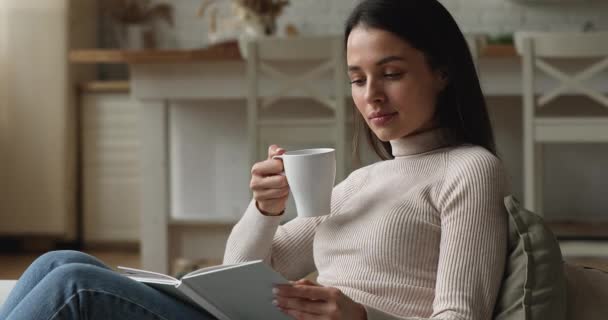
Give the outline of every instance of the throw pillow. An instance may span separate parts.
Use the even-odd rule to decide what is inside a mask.
[[[555,320],[566,319],[566,281],[563,269],[563,261],[559,245],[554,235],[544,223],[541,217],[523,208],[513,196],[507,196],[504,201],[509,215],[509,231],[508,254],[502,286],[495,307],[494,318],[498,320],[539,320],[550,319]]]

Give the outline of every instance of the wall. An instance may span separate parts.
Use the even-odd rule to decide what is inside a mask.
[[[455,18],[464,32],[481,32],[495,35],[505,33],[510,33],[520,28],[535,30],[581,30],[586,22],[591,22],[597,29],[608,29],[608,2],[603,0],[589,0],[576,3],[548,4],[524,4],[512,2],[508,0],[440,0]],[[293,0],[279,20],[280,30],[288,23],[295,25],[302,34],[342,33],[342,25],[349,12],[359,0]],[[206,43],[207,20],[197,17],[198,6],[204,1],[198,0],[176,0],[171,2],[175,6],[176,26],[172,29],[160,24],[161,36],[161,46],[188,48],[200,47]],[[111,43],[112,39],[106,39],[107,43]],[[228,0],[222,0],[228,4]],[[153,2],[163,2],[158,0]]]
[[[96,8],[93,0],[55,0],[42,2],[34,0],[0,0],[0,74],[1,79],[0,116],[0,156],[0,233],[4,235],[17,234],[39,234],[70,238],[74,237],[75,189],[75,131],[72,84],[87,75],[91,78],[92,73],[70,66],[67,59],[67,51],[75,46],[90,47],[95,44]]]
[[[519,29],[565,31],[578,31],[583,29],[584,25],[590,23],[596,29],[608,29],[608,2],[599,0],[568,4],[552,4],[536,5],[516,3],[505,0],[442,0],[465,32],[485,33],[496,35],[512,32]],[[573,213],[584,219],[601,219],[608,220],[608,198],[604,195],[608,187],[608,171],[605,164],[608,163],[608,147],[600,145],[587,145],[585,146],[551,146],[545,155],[552,160],[547,166],[546,184],[548,188],[545,202],[551,215],[547,218],[572,217]],[[494,97],[489,99],[490,110],[493,118],[502,120],[495,122],[499,150],[509,172],[515,195],[521,195],[521,120],[520,97]],[[341,33],[343,21],[358,0],[333,0],[329,1],[309,0],[293,0],[279,21],[279,30],[289,23],[295,25],[302,34]],[[175,6],[176,25],[173,29],[158,24],[161,47],[197,48],[206,45],[206,28],[207,20],[195,16],[201,1],[195,0],[172,1]],[[103,43],[111,45],[112,40],[106,37]]]

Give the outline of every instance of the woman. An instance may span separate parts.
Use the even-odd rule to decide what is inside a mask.
[[[320,218],[295,219],[279,227],[280,216],[284,210],[289,189],[285,177],[279,174],[283,169],[281,161],[271,158],[285,151],[272,145],[267,160],[253,165],[251,183],[254,199],[228,240],[225,263],[234,263],[262,258],[289,279],[299,279],[318,269],[318,286],[309,281],[298,281],[290,286],[276,287],[276,306],[296,319],[490,319],[501,283],[507,248],[507,216],[502,204],[506,192],[501,164],[496,157],[492,131],[480,85],[465,39],[450,14],[436,0],[368,0],[359,4],[346,23],[346,57],[354,102],[374,150],[385,160],[355,171],[333,190],[331,214]]]
[[[491,128],[482,94],[471,57],[462,34],[448,12],[436,0],[368,0],[359,4],[348,19],[346,27],[346,52],[353,99],[373,148],[384,161],[359,169],[333,189],[331,214],[320,218],[296,219],[279,227],[289,190],[280,160],[272,160],[272,156],[285,152],[276,146],[270,146],[268,160],[255,164],[252,170],[251,188],[255,198],[227,241],[225,264],[262,258],[295,283],[275,288],[276,306],[296,319],[490,319],[498,291],[506,255],[507,220],[501,203],[505,193],[500,161],[496,158]],[[212,317],[143,285],[117,275],[94,258],[78,252],[53,252],[40,257],[25,273],[0,312],[0,319],[208,319]],[[318,269],[318,284],[299,279]]]

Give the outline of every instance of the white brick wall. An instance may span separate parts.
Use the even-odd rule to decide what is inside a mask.
[[[591,21],[597,29],[608,29],[608,1],[602,0],[583,0],[552,4],[526,4],[518,3],[507,0],[440,0],[448,9],[465,32],[480,32],[494,35],[512,32],[519,29],[540,30],[567,30],[576,31],[581,30],[586,21]],[[304,34],[341,33],[344,21],[350,11],[359,0],[292,0],[279,22],[281,31],[287,22],[294,25]],[[201,0],[153,0],[157,2],[163,1],[172,3],[175,7],[176,25],[174,29],[170,29],[165,26],[160,25],[161,47],[170,47],[193,48],[203,46],[207,42],[206,35],[207,19],[197,18],[196,13]],[[223,0],[228,4],[230,0]]]

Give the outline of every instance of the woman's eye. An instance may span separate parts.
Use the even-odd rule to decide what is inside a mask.
[[[403,74],[403,72],[398,72],[396,73],[385,73],[384,76],[386,78],[392,79],[396,79],[400,78]]]
[[[363,85],[365,81],[362,79],[353,79],[350,81],[351,85],[355,85],[359,86]]]

